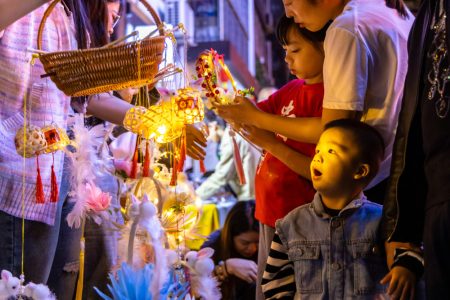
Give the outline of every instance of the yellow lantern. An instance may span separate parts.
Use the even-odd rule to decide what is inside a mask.
[[[70,141],[65,131],[62,129],[53,125],[49,125],[41,129],[47,143],[47,146],[44,151],[46,153],[51,153],[56,151],[61,150],[65,147],[70,143]]]
[[[172,100],[175,112],[178,118],[184,120],[184,124],[191,124],[202,121],[204,117],[204,105],[201,96],[200,92],[193,88],[190,87],[186,88],[177,90],[177,95],[172,96]]]
[[[149,108],[139,107],[134,107],[128,110],[123,123],[125,128],[134,133],[142,135],[144,138],[149,139],[153,138],[158,143],[168,143],[181,136],[184,124],[182,120],[177,117],[172,108],[171,102],[162,102]]]

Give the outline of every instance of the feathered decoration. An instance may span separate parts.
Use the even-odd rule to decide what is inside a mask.
[[[103,293],[96,288],[94,288],[103,300],[133,300],[174,299],[184,299],[189,290],[189,285],[187,282],[183,283],[174,271],[169,272],[166,281],[160,291],[157,295],[153,295],[150,291],[149,287],[153,285],[153,281],[155,277],[154,267],[153,264],[147,264],[142,268],[136,269],[125,263],[123,263],[116,276],[110,273],[111,284],[107,286],[112,296],[112,298]]]
[[[22,299],[44,300],[56,300],[55,296],[46,285],[42,284],[36,284],[32,282],[29,282],[25,287],[24,291],[24,295],[22,295]],[[24,298],[27,297],[29,298]]]
[[[100,170],[103,169],[97,165],[100,163],[97,157],[95,145],[99,143],[95,141],[95,136],[90,134],[89,130],[84,125],[84,116],[80,114],[76,114],[74,118],[73,130],[75,138],[74,142],[75,152],[66,152],[71,161],[71,201],[75,202],[73,210],[68,214],[67,218],[68,226],[78,228],[81,226],[82,220],[86,215],[87,209],[87,199],[88,189],[94,189],[96,175],[100,175]]]

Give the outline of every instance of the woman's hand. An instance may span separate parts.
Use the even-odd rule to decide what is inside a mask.
[[[195,126],[191,125],[186,125],[186,151],[189,156],[196,160],[203,160],[206,154],[205,150],[204,149],[206,146],[206,140],[205,136],[202,131],[196,128]]]
[[[230,258],[223,263],[226,264],[226,271],[230,274],[235,276],[249,283],[254,283],[257,279],[257,265],[254,261],[246,259],[234,258]]]
[[[235,104],[217,106],[217,114],[221,117],[226,120],[230,123],[241,124],[255,125],[254,121],[256,117],[256,115],[260,110],[248,99],[244,97],[240,96],[236,96],[235,100]]]

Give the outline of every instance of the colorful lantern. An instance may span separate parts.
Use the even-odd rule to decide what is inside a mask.
[[[203,121],[204,115],[204,105],[201,96],[200,92],[193,88],[190,87],[186,88],[177,90],[177,95],[172,96],[172,100],[176,116],[180,119],[184,120],[184,124],[191,124]]]
[[[44,151],[46,153],[50,153],[55,152],[59,150],[61,150],[69,144],[70,144],[70,141],[65,131],[62,129],[53,125],[49,125],[41,129],[47,143],[47,146]]]

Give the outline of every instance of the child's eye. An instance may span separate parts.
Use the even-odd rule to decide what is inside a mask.
[[[317,148],[315,151],[315,154],[318,154],[320,152]]]
[[[297,53],[301,50],[299,49],[294,49],[296,50],[292,50],[292,53]]]
[[[328,153],[333,154],[337,153],[334,151],[336,150],[331,149],[330,150],[329,148]]]

